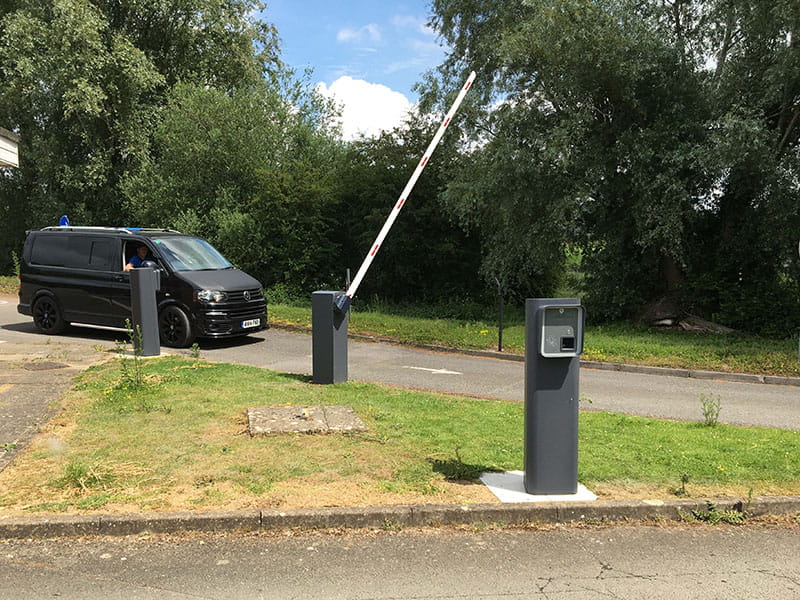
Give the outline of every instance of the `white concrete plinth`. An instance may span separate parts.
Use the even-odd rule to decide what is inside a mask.
[[[511,471],[509,472],[491,472],[483,473],[480,479],[501,502],[508,503],[531,502],[554,502],[577,501],[595,501],[598,497],[584,486],[578,483],[576,494],[552,495],[536,495],[528,494],[524,488],[524,471]]]

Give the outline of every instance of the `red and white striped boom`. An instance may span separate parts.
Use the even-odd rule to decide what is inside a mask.
[[[390,213],[384,225],[380,231],[346,293],[337,300],[337,306],[342,312],[346,312],[362,280],[379,250],[384,240],[395,221],[432,154],[471,86],[476,76],[475,71],[471,73],[445,117],[425,152]]]

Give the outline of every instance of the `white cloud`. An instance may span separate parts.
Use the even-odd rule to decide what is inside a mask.
[[[412,38],[405,41],[405,47],[409,49],[412,53],[401,60],[393,61],[386,66],[385,71],[388,74],[409,69],[413,69],[418,71],[422,71],[440,62],[444,57],[444,51],[441,45],[434,41]]]
[[[317,85],[318,92],[342,105],[341,121],[343,136],[346,140],[352,140],[363,134],[369,137],[376,136],[383,130],[389,130],[399,125],[414,106],[404,95],[380,84],[375,84],[348,76],[341,76],[328,87],[324,82]]]
[[[372,42],[380,42],[382,38],[379,27],[375,23],[370,23],[358,29],[344,28],[337,33],[337,41],[342,43],[359,42],[363,42],[367,41]]]
[[[407,42],[409,46],[416,55],[437,55],[442,53],[442,46],[438,43],[434,41],[412,39]]]
[[[413,29],[419,33],[427,35],[435,35],[435,32],[427,24],[425,19],[407,15],[396,15],[392,17],[391,22],[394,27],[398,29],[403,29],[408,28]]]

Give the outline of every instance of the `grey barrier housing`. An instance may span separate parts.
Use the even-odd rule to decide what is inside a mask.
[[[344,293],[337,291],[314,291],[312,295],[312,360],[313,382],[319,384],[329,384],[346,382],[348,378],[347,336],[348,312],[338,309],[337,302]]]
[[[160,343],[158,323],[158,315],[156,293],[160,288],[160,273],[155,269],[147,267],[131,269],[130,274],[133,336],[132,342],[136,350],[142,356],[158,356],[160,352]],[[138,327],[141,333],[141,340],[136,333]],[[141,341],[141,348],[138,347]]]
[[[525,397],[524,406],[524,487],[528,494],[573,494],[577,492],[578,446],[579,366],[579,357],[583,347],[584,312],[578,299],[526,299]]]

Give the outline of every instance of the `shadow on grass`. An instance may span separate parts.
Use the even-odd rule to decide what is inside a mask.
[[[301,374],[287,373],[281,372],[280,374],[281,378],[291,380],[297,381],[303,383],[312,383],[312,376]]]
[[[433,471],[442,474],[446,480],[453,481],[473,481],[478,480],[481,475],[486,472],[496,472],[501,470],[495,467],[484,465],[465,463],[458,457],[450,460],[428,459]]]

